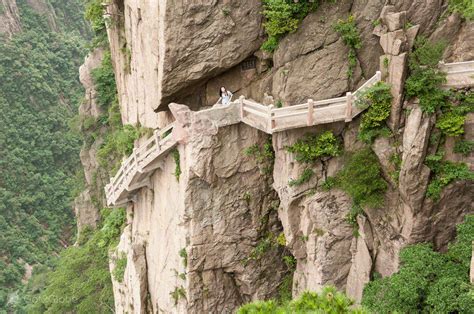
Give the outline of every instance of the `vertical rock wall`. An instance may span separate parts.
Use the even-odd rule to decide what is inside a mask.
[[[128,260],[123,283],[113,280],[117,312],[143,312],[149,305],[154,312],[221,313],[231,313],[243,303],[253,300],[275,297],[283,277],[288,272],[282,261],[282,249],[272,244],[261,258],[251,259],[252,253],[265,237],[271,233],[275,238],[282,230],[277,217],[278,197],[271,187],[271,178],[262,174],[256,162],[242,153],[244,149],[255,144],[263,145],[267,137],[256,130],[244,125],[227,126],[219,129],[205,118],[183,123],[184,131],[188,133],[187,144],[179,146],[182,173],[178,182],[173,175],[176,166],[172,156],[168,156],[152,177],[152,186],[140,192],[134,205],[129,207],[130,220],[117,251],[112,258],[111,269],[115,268],[115,260],[123,253]],[[190,114],[184,111],[182,116],[186,117]]]
[[[4,35],[8,38],[11,38],[12,35],[20,31],[21,31],[21,26],[19,14],[16,2],[15,0],[2,0],[0,3],[0,35]]]

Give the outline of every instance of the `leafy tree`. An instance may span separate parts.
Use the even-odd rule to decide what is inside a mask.
[[[441,58],[446,45],[442,42],[433,43],[423,37],[421,37],[416,40],[414,47],[414,51],[410,54],[409,63],[410,74],[406,81],[405,86],[406,95],[411,98],[414,97],[419,97],[420,106],[422,110],[429,113],[433,113],[438,109],[446,105],[448,93],[439,87],[446,82],[446,74],[442,72],[438,69],[438,63]]]
[[[345,295],[337,291],[334,287],[329,286],[324,288],[320,294],[308,291],[303,293],[299,298],[280,304],[274,300],[264,301],[257,301],[244,305],[238,309],[237,314],[279,314],[302,313],[338,313],[342,314],[347,313],[366,313],[365,310],[354,307],[354,302]]]
[[[474,215],[465,217],[465,222],[457,227],[458,233],[456,241],[450,245],[447,254],[435,252],[429,244],[418,244],[409,246],[403,249],[400,254],[400,270],[391,276],[383,278],[378,278],[368,283],[364,290],[362,304],[372,311],[378,313],[391,313],[395,312],[406,313],[471,313],[474,307],[473,288],[469,281],[469,273],[472,250],[472,240],[474,236]]]
[[[264,23],[264,27],[268,37],[267,41],[262,45],[262,49],[268,51],[273,51],[277,48],[279,40],[286,34],[296,31],[300,22],[312,11],[316,9],[318,5],[318,1],[314,1],[302,0],[298,1],[288,0],[263,0],[263,8],[264,6],[263,14],[267,20]]]
[[[83,24],[71,17],[75,9],[80,10],[82,3],[77,0],[64,2],[54,8],[56,16],[68,17],[68,25],[61,19],[56,21],[58,31],[52,30],[46,18],[34,11],[25,0],[17,0],[23,30],[8,41],[0,37],[0,156],[0,253],[2,260],[0,270],[0,311],[10,309],[7,303],[9,297],[14,301],[14,292],[20,287],[26,263],[30,265],[41,264],[50,265],[52,257],[65,245],[70,242],[73,232],[73,214],[71,209],[72,193],[79,184],[76,175],[79,165],[80,136],[69,128],[70,119],[75,115],[83,94],[77,71],[85,56],[84,41],[79,33],[87,32]],[[59,0],[50,3],[58,4]]]
[[[358,138],[367,143],[372,143],[373,141],[378,135],[389,134],[390,132],[386,125],[386,121],[390,115],[392,96],[389,85],[383,82],[379,82],[366,90],[359,96],[356,102],[357,106],[362,109],[367,109],[367,111],[363,114],[360,126]]]

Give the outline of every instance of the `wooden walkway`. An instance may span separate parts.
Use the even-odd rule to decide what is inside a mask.
[[[216,121],[219,126],[235,124],[241,122],[260,130],[268,134],[298,128],[342,121],[349,122],[363,111],[354,104],[356,100],[363,91],[381,80],[381,74],[379,71],[352,94],[347,92],[347,96],[318,101],[309,100],[305,103],[288,107],[276,108],[272,105],[268,106],[246,99],[242,96],[236,101],[227,106],[208,109],[197,112],[194,114],[203,115]],[[132,200],[135,191],[146,186],[150,186],[150,177],[154,171],[162,165],[162,160],[177,143],[172,134],[174,123],[160,130],[155,130],[154,135],[141,145],[133,150],[132,154],[123,162],[118,172],[105,187],[106,198],[108,206],[120,206]],[[446,88],[455,87],[474,87],[474,61],[447,64],[441,63],[439,67],[447,73],[447,81]]]

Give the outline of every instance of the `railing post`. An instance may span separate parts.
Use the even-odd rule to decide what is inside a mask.
[[[239,105],[240,115],[241,121],[244,117],[244,102],[245,96],[241,95],[239,98]]]
[[[346,105],[345,122],[349,122],[352,121],[352,107],[353,99],[352,94],[351,92],[347,92],[346,95]],[[378,73],[380,73],[379,71]]]
[[[268,105],[267,108],[269,120],[268,122],[269,132],[272,133],[272,132],[275,127],[275,121],[273,115],[274,114],[272,110],[273,110],[274,106],[272,105]]]
[[[160,137],[159,131],[160,130],[156,129],[154,131],[154,139],[156,143],[157,150],[159,151],[160,149],[160,142],[161,138]]]
[[[313,119],[314,107],[314,103],[313,99],[308,99],[308,107],[307,124],[308,126],[312,126],[314,122]]]
[[[376,71],[376,80],[377,82],[381,81],[381,77],[382,77],[381,71]]]

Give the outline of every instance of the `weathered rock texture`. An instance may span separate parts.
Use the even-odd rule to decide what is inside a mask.
[[[115,0],[106,8],[112,17],[108,31],[114,61],[117,72],[117,82],[125,124],[140,122],[144,126],[155,127],[167,122],[165,117],[161,123],[153,110],[166,110],[169,102],[191,94],[195,91],[195,87],[204,81],[240,63],[258,49],[263,39],[260,35],[261,29],[261,2],[257,0],[248,0],[237,2],[222,1],[198,2],[157,0],[142,2],[126,0]]]
[[[0,35],[4,35],[9,39],[15,33],[21,31],[21,25],[17,5],[15,0],[2,0],[0,3]]]
[[[183,138],[188,144],[179,146],[181,173],[179,183],[172,174],[176,166],[172,156],[168,156],[152,177],[152,187],[138,193],[138,202],[128,208],[132,218],[115,256],[125,251],[128,261],[123,283],[114,281],[117,313],[142,310],[149,306],[156,312],[221,313],[231,313],[240,305],[251,300],[274,297],[282,278],[287,272],[282,260],[282,250],[274,246],[264,252],[262,258],[249,259],[255,249],[267,235],[272,234],[275,238],[282,230],[277,217],[278,197],[271,187],[271,178],[262,174],[256,162],[242,153],[250,145],[265,143],[266,137],[258,131],[244,125],[229,126],[218,129],[209,119],[196,117],[185,107],[174,107],[178,122],[189,135]],[[143,302],[149,292],[148,305]],[[143,274],[143,264],[147,268]]]
[[[472,24],[461,20],[456,14],[437,22],[447,9],[442,1],[392,1],[362,0],[322,3],[318,11],[307,16],[296,32],[286,36],[272,56],[257,50],[260,43],[260,1],[249,1],[239,7],[229,2],[213,1],[208,4],[178,4],[161,1],[136,2],[115,0],[108,10],[112,15],[123,14],[123,19],[108,27],[124,122],[161,126],[176,118],[179,126],[176,130],[183,172],[178,183],[173,176],[176,164],[169,156],[152,177],[152,186],[137,193],[136,202],[128,208],[130,220],[117,252],[111,257],[111,268],[123,252],[128,260],[124,282],[113,281],[117,312],[152,312],[229,313],[243,302],[273,296],[286,270],[281,264],[281,251],[272,249],[260,260],[243,263],[266,233],[279,234],[282,225],[288,248],[297,260],[293,289],[294,296],[307,289],[317,290],[326,284],[332,284],[360,301],[364,285],[375,271],[386,277],[399,269],[399,251],[409,243],[432,242],[436,249],[444,250],[455,234],[455,226],[473,209],[473,182],[455,182],[444,189],[437,204],[424,196],[432,173],[424,164],[425,157],[437,149],[429,140],[437,118],[422,112],[416,100],[407,101],[402,91],[407,73],[407,56],[417,35],[447,40],[446,61],[465,61],[473,58]],[[238,94],[269,103],[281,100],[285,105],[343,95],[373,75],[380,68],[391,85],[394,98],[390,122],[394,137],[377,139],[372,147],[380,162],[388,188],[383,205],[379,208],[365,208],[365,214],[357,219],[359,237],[345,220],[353,202],[340,190],[322,191],[321,184],[344,166],[344,158],[338,157],[311,165],[314,174],[310,181],[300,186],[289,187],[288,180],[297,178],[306,166],[297,163],[286,148],[306,133],[319,133],[330,128],[343,142],[345,151],[355,151],[365,146],[357,138],[359,120],[273,134],[273,145],[276,155],[272,182],[260,174],[255,160],[241,154],[244,147],[265,142],[263,135],[247,126],[237,125],[219,128],[203,115],[192,114],[186,107],[171,105],[174,116],[168,113],[154,114],[153,108],[164,109],[168,101],[180,99],[194,108],[211,105],[217,100],[217,90],[222,84]],[[348,50],[332,26],[340,19],[346,19],[350,13],[355,17],[363,45],[357,52],[358,61],[352,79],[347,78]],[[448,138],[445,145],[446,160],[467,162],[473,169],[473,156],[465,157],[452,152],[454,140]],[[466,122],[466,139],[474,139],[473,119],[470,115]],[[243,69],[240,61],[255,55],[255,68]],[[399,170],[390,160],[395,153],[403,159]],[[186,266],[181,256],[187,256]],[[398,180],[392,175],[399,171]]]
[[[85,189],[75,200],[74,207],[77,223],[78,237],[84,228],[89,227],[95,228],[100,219],[99,207],[103,197],[102,187],[106,179],[106,177],[97,160],[97,151],[103,141],[98,140],[91,143],[85,144],[81,150],[80,155],[81,163],[84,171],[85,183]],[[94,83],[91,75],[92,70],[100,66],[104,53],[102,49],[96,49],[89,54],[85,59],[84,63],[80,68],[80,80],[85,90],[85,97],[79,108],[80,119],[84,119],[99,118],[101,111],[96,102],[97,94],[94,87]]]

